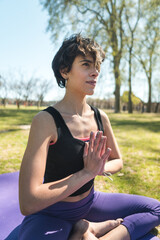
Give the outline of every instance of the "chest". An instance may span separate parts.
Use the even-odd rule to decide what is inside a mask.
[[[92,131],[96,132],[98,129],[97,123],[95,119],[93,112],[92,114],[91,114],[87,116],[81,117],[76,115],[70,116],[63,116],[64,119],[67,126],[71,133],[73,137],[78,138],[83,138],[88,137],[90,136],[90,132]]]

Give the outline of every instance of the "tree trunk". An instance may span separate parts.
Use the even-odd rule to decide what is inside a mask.
[[[157,102],[155,109],[155,113],[158,113],[158,109],[160,102]]]
[[[132,62],[131,58],[132,56],[131,57],[132,53],[132,50],[130,47],[129,56],[129,74],[128,83],[129,87],[128,100],[128,113],[132,113],[133,112],[132,103],[132,93],[131,78],[131,70],[132,64],[131,66]]]
[[[18,99],[16,103],[17,103],[17,107],[19,110],[20,106],[20,101]]]
[[[119,65],[119,61],[117,56],[114,56],[114,68],[115,84],[115,93],[114,91],[115,95],[115,113],[119,113],[120,111],[120,74]]]
[[[148,98],[147,108],[147,112],[150,113],[151,111],[151,89],[152,91],[151,84],[151,77],[149,77],[148,80],[149,91]]]
[[[120,86],[116,81],[115,94],[115,113],[119,113],[120,111]]]
[[[3,98],[2,101],[3,106],[5,109],[6,105],[7,99],[5,98]]]

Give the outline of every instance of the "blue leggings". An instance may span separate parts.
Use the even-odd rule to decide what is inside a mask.
[[[67,240],[73,225],[80,219],[85,219],[94,222],[99,222],[112,219],[123,218],[124,220],[122,224],[128,229],[131,239],[132,240],[140,239],[143,240],[155,239],[153,240],[160,239],[152,236],[148,233],[153,227],[160,225],[160,202],[154,199],[142,196],[128,194],[114,193],[95,192],[93,188],[90,193],[86,198],[74,203],[66,202],[59,202],[46,208],[38,213],[30,215],[24,218],[23,222],[22,222],[19,236],[19,240],[36,240],[34,239],[43,240]]]

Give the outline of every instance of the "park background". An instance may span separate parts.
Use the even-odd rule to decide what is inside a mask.
[[[103,191],[120,192],[143,195],[160,200],[160,124],[160,5],[159,1],[153,0],[140,1],[136,0],[127,1],[101,0],[81,1],[75,0],[67,1],[63,0],[57,1],[34,1],[30,0],[26,1],[16,0],[17,1],[0,0],[0,27],[1,31],[0,50],[0,163],[0,173],[18,171],[27,142],[31,122],[34,115],[39,111],[63,97],[64,90],[57,87],[51,68],[52,59],[64,38],[74,33],[80,32],[85,35],[94,37],[106,52],[106,59],[102,65],[101,75],[93,97],[88,98],[89,103],[102,109],[108,114],[110,120],[124,160],[124,167],[121,172],[113,176],[113,182],[103,177],[96,177],[96,188]]]

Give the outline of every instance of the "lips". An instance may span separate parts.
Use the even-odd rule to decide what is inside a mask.
[[[96,85],[96,81],[92,80],[91,81],[87,81],[85,82],[91,85],[94,86]]]

